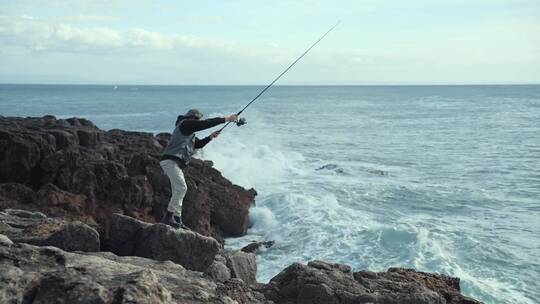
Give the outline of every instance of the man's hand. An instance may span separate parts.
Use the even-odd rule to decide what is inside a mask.
[[[238,119],[238,115],[236,114],[232,114],[232,115],[225,117],[226,122],[233,122],[237,120]]]
[[[210,137],[213,139],[218,137],[220,133],[219,131],[214,131],[216,132],[211,133]]]

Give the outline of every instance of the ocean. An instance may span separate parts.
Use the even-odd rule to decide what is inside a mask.
[[[462,293],[489,303],[538,303],[540,290],[540,85],[515,85],[509,86],[278,86],[272,88],[243,113],[248,123],[244,127],[230,126],[198,155],[212,161],[225,177],[246,188],[254,187],[259,194],[251,211],[252,226],[246,236],[227,240],[226,247],[237,249],[253,240],[275,240],[275,246],[258,254],[258,281],[265,282],[291,263],[320,259],[349,264],[356,270],[382,271],[395,266],[440,273],[461,277]],[[40,116],[51,114],[59,118],[84,117],[106,130],[115,128],[152,132],[171,132],[176,116],[195,106],[209,117],[227,115],[238,111],[263,88],[258,86],[151,86],[129,85],[110,86],[56,85],[0,85],[0,116]]]

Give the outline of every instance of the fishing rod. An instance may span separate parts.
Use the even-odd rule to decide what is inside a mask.
[[[291,64],[280,74],[268,85],[260,92],[243,108],[237,113],[238,116],[252,104],[256,100],[274,84],[278,80],[298,62],[302,58],[316,45],[324,38],[335,28],[341,23],[339,21],[333,26],[323,35],[316,41],[300,56]],[[246,119],[241,118],[235,123],[239,126],[246,124]],[[218,132],[223,131],[231,122],[226,123]]]

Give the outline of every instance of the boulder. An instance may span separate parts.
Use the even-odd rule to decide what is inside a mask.
[[[214,261],[206,271],[206,274],[215,280],[222,282],[226,281],[232,278],[238,279],[249,285],[257,283],[256,280],[257,269],[256,258],[254,254],[240,251],[222,250],[215,257]]]
[[[373,290],[390,291],[398,286],[406,287],[419,285],[435,292],[443,297],[447,303],[472,304],[477,304],[481,302],[464,296],[460,292],[460,279],[455,277],[451,277],[441,274],[428,273],[415,271],[414,269],[396,268],[389,268],[387,272],[379,272],[361,271],[353,273],[355,280],[365,287]],[[386,297],[392,296],[389,292]]]
[[[47,218],[42,212],[34,212],[23,210],[7,209],[0,212],[0,233],[5,235],[15,242],[27,243],[42,246],[54,246],[69,251],[99,251],[100,247],[100,240],[98,232],[89,226],[81,222],[70,222],[55,218]]]
[[[207,275],[212,279],[219,282],[224,282],[232,278],[231,271],[227,266],[227,262],[226,258],[222,255],[218,253],[215,257],[214,261],[212,263],[207,269],[205,273]]]
[[[237,278],[243,280],[247,284],[252,284],[256,283],[257,266],[255,254],[251,253],[247,253],[242,251],[229,251],[225,250],[220,254],[225,257],[226,265],[230,270],[232,278]]]
[[[373,303],[390,304],[394,303],[439,304],[453,303],[466,304],[478,304],[479,302],[459,294],[459,285],[455,285],[455,278],[451,279],[442,275],[421,273],[411,270],[393,268],[386,272],[379,273],[367,272],[352,272],[350,266],[341,264],[334,264],[321,261],[312,261],[306,265],[295,263],[285,269],[270,281],[268,285],[264,287],[265,296],[276,303],[323,303],[327,304],[334,303]]]
[[[222,283],[212,281],[201,273],[188,270],[177,264],[167,261],[158,261],[137,257],[120,257],[107,252],[91,253],[70,253],[54,247],[40,247],[19,243],[7,244],[0,235],[0,303],[67,303],[74,304],[99,303],[110,304],[123,303],[142,304],[151,303],[155,304],[166,303],[211,303],[228,304],[239,303],[270,304],[261,293],[251,289],[241,281],[226,282]]]
[[[215,239],[201,235],[195,232],[183,229],[176,229],[163,224],[150,224],[119,214],[114,214],[112,218],[108,247],[110,251],[119,255],[128,255],[144,257],[162,261],[169,260],[179,264],[190,270],[205,271],[213,262],[215,257],[221,246]]]
[[[257,253],[262,247],[264,251],[266,249],[267,249],[271,247],[275,244],[275,241],[265,241],[259,242],[253,241],[253,242],[241,248],[241,251],[249,253]]]

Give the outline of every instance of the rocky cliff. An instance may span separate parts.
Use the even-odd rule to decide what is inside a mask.
[[[0,208],[16,208],[41,211],[46,215],[78,220],[98,228],[106,234],[112,213],[120,213],[149,222],[159,220],[163,214],[170,196],[170,183],[158,164],[165,141],[164,136],[157,138],[151,134],[118,130],[102,131],[90,121],[76,118],[58,119],[50,115],[40,118],[0,118]],[[231,183],[212,167],[212,163],[194,159],[190,167],[183,171],[189,188],[182,206],[186,225],[204,235],[211,236],[222,242],[223,237],[245,235],[249,224],[249,207],[253,204],[256,193],[253,189],[247,190]]]
[[[223,250],[223,237],[245,235],[249,224],[248,213],[257,193],[252,189],[246,190],[229,182],[208,162],[196,160],[185,172],[189,189],[184,204],[185,223],[193,230],[175,229],[155,222],[162,216],[170,194],[170,185],[157,163],[168,136],[118,130],[102,131],[87,120],[74,118],[64,120],[48,116],[40,118],[0,118],[0,303],[263,303],[267,304],[320,303],[417,303],[421,304],[448,303],[471,304],[480,302],[460,294],[459,279],[437,274],[418,272],[412,269],[392,268],[385,272],[353,271],[349,266],[321,261],[310,261],[307,265],[294,263],[282,271],[267,284],[256,283],[257,266],[254,252],[261,246],[271,247],[272,242],[250,244],[241,251]]]

